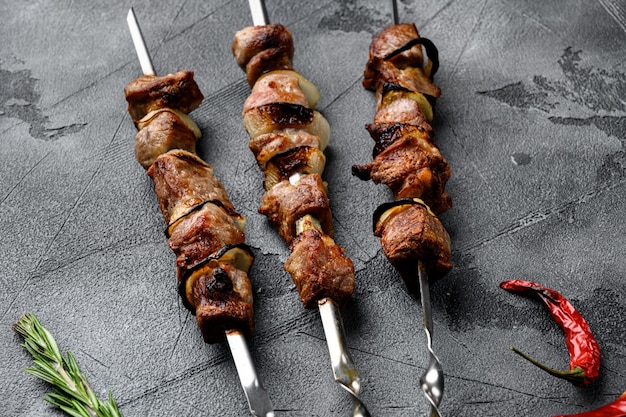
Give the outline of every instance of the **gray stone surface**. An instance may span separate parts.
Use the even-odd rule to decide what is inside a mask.
[[[249,89],[229,50],[235,31],[251,23],[246,1],[124,2],[37,1],[0,3],[0,188],[0,312],[1,416],[56,416],[62,414],[41,400],[48,387],[22,372],[31,362],[11,327],[23,312],[33,311],[56,336],[63,350],[72,350],[99,394],[111,389],[126,416],[245,416],[248,410],[226,345],[204,345],[194,320],[177,298],[172,255],[163,237],[164,226],[149,178],[133,158],[134,131],[121,89],[140,72],[124,18],[130,5],[135,7],[159,74],[191,68],[207,100],[192,115],[204,132],[199,151],[226,186],[236,207],[248,218],[247,238],[258,257],[251,273],[255,289],[256,333],[250,345],[260,374],[280,416],[349,416],[351,399],[332,381],[322,329],[316,312],[303,310],[289,277],[281,267],[289,252],[258,212],[262,179],[255,165],[239,115]],[[584,411],[613,400],[626,389],[626,338],[625,313],[626,185],[626,4],[619,0],[552,2],[533,0],[400,1],[402,20],[416,22],[421,33],[438,44],[442,64],[436,80],[444,92],[436,107],[436,138],[454,173],[447,187],[455,206],[441,217],[452,238],[455,269],[432,288],[436,347],[446,371],[446,392],[442,407],[444,416],[547,416]],[[353,300],[343,311],[348,341],[363,381],[363,398],[375,417],[425,416],[428,407],[416,382],[427,361],[419,300],[408,294],[371,233],[370,218],[375,206],[391,198],[387,190],[350,176],[350,165],[370,161],[372,143],[363,127],[373,119],[375,99],[360,83],[371,37],[390,22],[387,2],[359,1],[290,2],[266,0],[271,19],[289,26],[296,43],[295,66],[319,87],[322,97],[319,107],[333,127],[326,172],[336,223],[336,239],[357,265],[357,285]],[[601,377],[589,387],[579,389],[531,366],[508,350],[511,344],[558,368],[569,367],[563,336],[540,303],[499,290],[498,282],[511,278],[534,279],[565,294],[587,318],[603,349]]]

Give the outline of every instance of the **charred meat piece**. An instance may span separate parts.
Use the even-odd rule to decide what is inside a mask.
[[[300,130],[292,129],[285,129],[287,130],[264,134],[250,140],[249,145],[250,150],[254,153],[259,167],[263,172],[266,168],[267,162],[275,156],[286,151],[302,146],[306,146],[319,149],[321,145],[319,137]]]
[[[187,303],[191,305],[206,343],[218,343],[225,340],[225,331],[233,329],[241,330],[248,338],[252,334],[254,325],[253,320],[252,291],[250,281],[246,273],[230,264],[216,261],[204,264],[199,267],[186,272],[190,276],[185,280],[184,295]]]
[[[290,247],[291,254],[285,263],[284,268],[291,275],[302,302],[305,308],[316,308],[317,301],[329,297],[341,307],[349,300],[354,289],[354,267],[350,259],[345,256],[342,249],[337,246],[331,237],[315,229],[311,228],[302,232],[295,238]]]
[[[183,150],[172,150],[158,157],[147,172],[154,182],[156,193],[160,203],[160,208],[167,224],[177,219],[192,207],[207,200],[219,200],[227,211],[235,213],[235,209],[229,199],[226,191],[223,186],[213,175],[213,169],[196,155]]]
[[[430,212],[428,208],[421,204],[405,204],[393,207],[384,212],[376,221],[374,234],[381,238],[381,243],[384,253],[392,264],[401,274],[409,290],[414,292],[419,290],[419,283],[417,279],[417,262],[422,260],[428,272],[429,280],[434,281],[441,278],[452,268],[450,246],[450,237],[438,218]]]
[[[302,175],[295,186],[288,181],[282,181],[270,189],[263,197],[259,212],[267,217],[285,241],[290,244],[296,236],[296,222],[307,214],[312,214],[320,221],[323,231],[332,237],[333,233],[332,216],[325,186],[319,174]]]
[[[273,25],[257,26],[248,27],[236,32],[232,47],[232,51],[239,66],[246,71],[248,83],[252,88],[259,76],[266,72],[277,69],[288,69],[292,68],[292,60],[294,52],[293,40],[290,32],[283,26],[279,24],[271,24]]]
[[[135,154],[138,161],[145,169],[149,168],[157,157],[173,149],[182,149],[195,154],[197,136],[188,126],[176,112],[166,109],[157,111],[147,120],[143,123],[140,122],[140,126],[145,126],[140,129],[136,136],[135,145]]]
[[[128,104],[128,110],[135,124],[151,111],[166,108],[176,109],[186,114],[197,108],[201,103],[204,97],[194,79],[194,72],[190,71],[180,71],[165,76],[145,75],[139,77],[127,85],[124,90]]]
[[[352,169],[353,174],[364,180],[371,180],[375,183],[381,183],[390,187],[396,198],[411,197],[417,197],[423,199],[432,209],[436,214],[451,208],[451,199],[445,191],[445,185],[450,176],[450,170],[447,161],[443,158],[435,145],[424,138],[416,128],[414,131],[405,133],[401,138],[396,140],[374,158],[372,162],[363,166],[355,165]]]
[[[173,227],[168,241],[168,245],[176,255],[176,263],[179,270],[179,279],[181,270],[192,266],[226,246],[244,242],[245,237],[242,229],[228,213],[219,205],[211,203],[206,203],[198,210],[180,219]]]
[[[370,47],[369,56],[364,74],[363,85],[366,89],[380,91],[385,83],[391,83],[399,85],[411,91],[423,93],[434,98],[440,97],[440,89],[432,83],[431,77],[426,74],[423,69],[424,58],[422,52],[421,45],[417,44],[403,51],[403,47],[410,44],[420,37],[414,24],[400,24],[387,27],[372,40]]]
[[[415,24],[398,24],[389,26],[382,30],[371,42],[369,52],[369,58],[370,62],[374,58],[385,59],[415,39],[420,37]],[[401,68],[408,66],[422,68],[424,59],[420,45],[416,45],[411,48],[397,55],[390,59],[393,64]]]
[[[375,68],[375,74],[374,78],[368,78],[363,81],[365,87],[369,89],[376,90],[381,89],[384,83],[391,83],[399,85],[410,91],[422,93],[435,99],[441,95],[441,91],[439,87],[432,82],[430,78],[425,75],[422,69],[413,67],[401,68],[396,67],[393,63],[377,58],[371,63],[371,67]]]

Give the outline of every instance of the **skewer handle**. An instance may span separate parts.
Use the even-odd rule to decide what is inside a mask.
[[[251,414],[256,417],[274,417],[274,411],[273,406],[267,392],[262,385],[257,373],[244,336],[239,330],[229,330],[226,333],[228,343],[233,357],[240,381],[245,393],[249,406]]]
[[[361,386],[358,371],[351,357],[347,346],[343,324],[339,309],[335,303],[329,298],[324,298],[318,302],[318,305],[328,347],[334,379],[353,396],[354,406],[353,413],[353,417],[370,417],[369,413],[360,399],[359,396]]]

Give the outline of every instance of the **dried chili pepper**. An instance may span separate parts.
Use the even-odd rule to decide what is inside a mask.
[[[552,375],[566,379],[578,386],[590,384],[599,375],[600,359],[600,351],[599,346],[588,324],[579,312],[573,307],[571,303],[558,292],[533,282],[520,280],[512,280],[501,282],[500,287],[506,290],[537,296],[542,300],[549,310],[552,316],[564,332],[566,337],[566,343],[570,356],[570,371],[557,371],[540,363],[534,359],[514,348],[512,350],[534,364]]]
[[[586,412],[576,414],[553,416],[556,417],[626,417],[626,392],[625,392],[617,398],[614,402],[610,403],[593,410]]]

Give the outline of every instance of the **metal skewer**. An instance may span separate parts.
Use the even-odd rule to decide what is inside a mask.
[[[273,406],[267,392],[262,385],[257,373],[244,335],[239,330],[233,329],[226,331],[226,337],[250,410],[251,414],[255,417],[274,417],[274,413]],[[127,16],[127,21],[131,35],[140,63],[142,70],[145,75],[156,75],[148,50],[134,12],[131,7]]]
[[[357,369],[351,357],[347,344],[340,311],[336,303],[330,298],[318,299],[318,306],[328,347],[334,379],[343,388],[351,394],[354,404],[352,417],[371,417],[369,412],[359,397],[361,385]],[[268,25],[269,21],[264,0],[248,0],[254,26]],[[302,232],[303,219],[307,219],[320,230],[319,222],[312,215],[308,215],[298,221],[296,225],[296,233]],[[289,177],[290,184],[297,184],[301,176],[300,172]]]
[[[439,409],[444,389],[444,374],[442,364],[433,351],[432,344],[433,325],[428,275],[423,262],[418,261],[418,273],[420,289],[420,296],[422,307],[424,328],[426,335],[427,343],[427,347],[429,354],[429,364],[420,378],[420,386],[431,406],[430,417],[442,417]],[[399,24],[399,20],[398,9],[396,0],[392,0],[392,9],[393,25]]]

